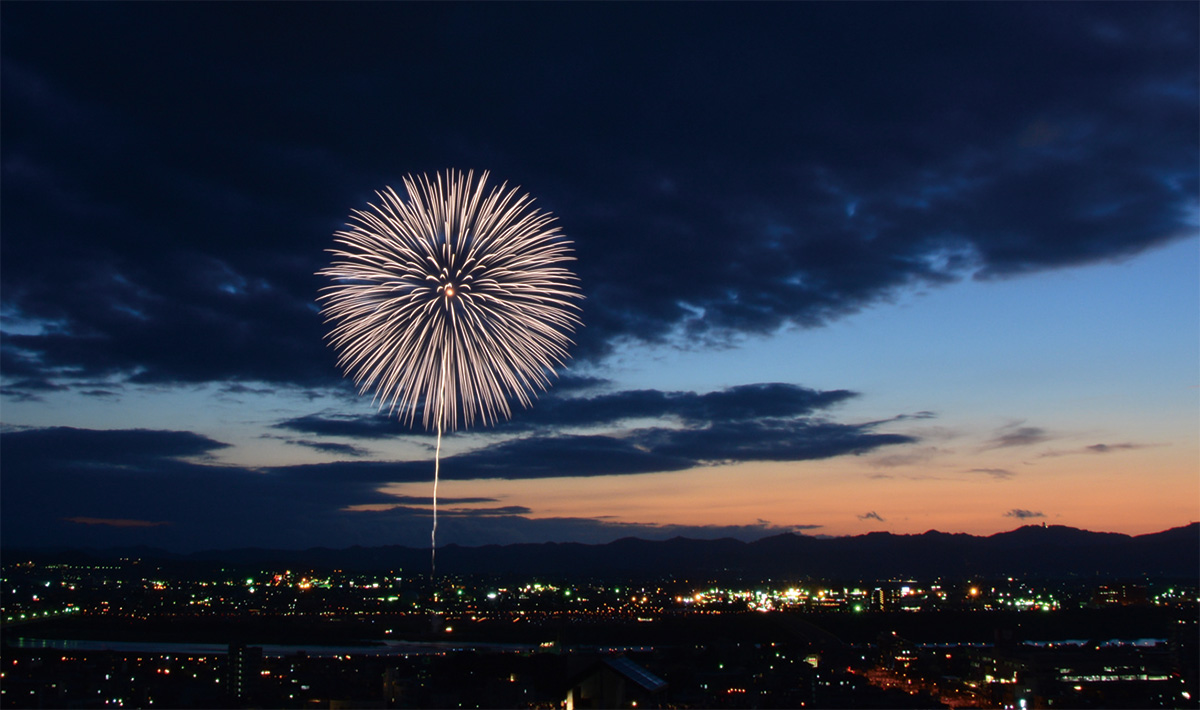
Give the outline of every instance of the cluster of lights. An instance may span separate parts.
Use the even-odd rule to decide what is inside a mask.
[[[867,607],[872,592],[859,588],[848,589],[818,588],[812,591],[794,586],[778,590],[741,590],[713,588],[675,597],[675,602],[680,605],[701,607],[714,605],[743,604],[749,609],[760,611],[772,611],[784,609],[810,607],[829,609],[849,609],[855,612],[863,612]],[[898,590],[901,597],[917,595],[919,591],[906,586]],[[883,591],[876,587],[875,594]]]

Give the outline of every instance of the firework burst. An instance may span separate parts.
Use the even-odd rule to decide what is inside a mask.
[[[435,176],[405,177],[406,200],[389,187],[378,193],[380,204],[353,211],[348,229],[336,232],[333,264],[317,273],[332,280],[318,298],[327,323],[334,324],[327,338],[339,354],[338,365],[355,381],[361,395],[373,391],[373,401],[411,425],[419,415],[425,429],[436,428],[433,546],[436,550],[436,496],[442,433],[480,421],[486,425],[511,416],[510,398],[528,407],[537,391],[546,389],[556,368],[564,364],[574,328],[580,324],[578,280],[565,265],[575,258],[551,215],[532,208],[532,198],[504,185],[487,190],[487,171],[475,181],[474,172],[449,171]]]

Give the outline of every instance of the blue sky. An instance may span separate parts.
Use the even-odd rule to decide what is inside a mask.
[[[0,311],[0,504],[4,545],[156,545],[173,548],[428,543],[433,437],[382,420],[337,369],[315,301],[335,232],[380,189],[408,175],[471,167],[519,185],[555,216],[577,252],[585,324],[559,385],[510,423],[446,438],[440,540],[463,543],[644,537],[947,531],[987,534],[1038,521],[1137,534],[1189,523],[1200,517],[1200,291],[1197,7],[1194,3],[627,5],[48,5],[7,6],[2,32]]]

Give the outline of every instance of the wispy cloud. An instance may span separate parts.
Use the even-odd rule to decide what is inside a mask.
[[[1014,508],[1003,514],[1003,517],[1008,517],[1020,519],[1042,518],[1046,517],[1045,514],[1039,511],[1033,511],[1024,509]]]
[[[885,519],[881,517],[876,511],[871,511],[864,514],[856,516],[858,519],[863,521],[871,519],[875,520],[879,522],[885,522]]]
[[[1010,470],[998,468],[972,468],[964,472],[970,474],[980,474],[987,475],[999,480],[1009,479],[1017,475]]]
[[[1149,444],[1131,443],[1130,442],[1110,444],[1100,443],[1091,445],[1076,449],[1047,451],[1039,455],[1039,458],[1055,457],[1084,454],[1108,454],[1120,452],[1154,447],[1157,444]]]
[[[365,456],[371,453],[369,450],[349,444],[341,443],[316,441],[305,439],[284,439],[288,444],[293,445],[302,446],[326,453],[343,455],[355,457],[360,457]]]
[[[984,449],[990,449],[1027,446],[1041,443],[1053,439],[1052,435],[1043,428],[1037,427],[1021,426],[1014,424],[999,429],[997,435],[988,442]]]
[[[1145,448],[1147,445],[1129,443],[1113,444],[1105,444],[1101,443],[1085,447],[1085,450],[1090,453],[1100,454],[1109,453],[1117,451]]]
[[[433,500],[431,496],[418,496],[396,495],[390,497],[396,502],[386,503],[375,503],[350,505],[344,506],[341,510],[347,512],[380,512],[394,510],[418,511],[432,507]],[[440,497],[438,501],[443,510],[456,506],[466,506],[483,503],[498,503],[499,499],[491,497]],[[495,510],[499,508],[491,508]]]
[[[947,451],[931,446],[917,448],[907,447],[897,452],[872,457],[870,461],[873,465],[890,468],[916,465],[924,463]]]
[[[78,524],[104,526],[118,528],[145,528],[165,526],[171,523],[164,521],[153,521],[133,519],[122,519],[76,516],[62,519],[66,521]]]

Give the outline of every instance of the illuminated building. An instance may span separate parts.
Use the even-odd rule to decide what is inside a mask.
[[[263,649],[259,647],[249,647],[242,643],[234,643],[229,645],[228,656],[228,691],[233,697],[241,699],[249,697],[253,692],[261,670],[263,658]]]

